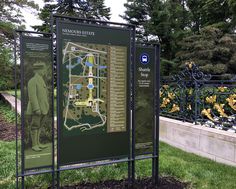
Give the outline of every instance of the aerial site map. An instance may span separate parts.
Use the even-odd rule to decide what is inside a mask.
[[[95,44],[81,43],[66,42],[63,51],[63,75],[68,76],[63,78],[63,84],[62,88],[63,96],[63,125],[67,131],[81,133],[88,133],[95,130],[100,133],[115,132],[126,131],[126,117],[125,113],[126,105],[126,96],[125,98],[126,90],[126,70],[127,51],[126,47],[118,46],[111,46]]]

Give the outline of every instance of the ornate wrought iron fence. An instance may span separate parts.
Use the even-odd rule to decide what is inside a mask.
[[[213,76],[209,74],[205,74],[192,62],[188,62],[185,67],[183,71],[176,75],[169,77],[164,77],[161,79],[160,98],[160,110],[162,116],[164,116],[181,120],[186,121],[203,124],[210,127],[215,127],[219,129],[228,130],[235,132],[236,130],[236,79],[228,80],[218,80],[215,76],[213,80]]]

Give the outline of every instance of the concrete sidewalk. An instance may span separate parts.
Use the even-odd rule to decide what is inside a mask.
[[[1,93],[1,96],[7,101],[9,101],[7,102],[11,105],[12,109],[16,110],[15,109],[15,97],[7,93]],[[21,102],[18,98],[17,100],[17,113],[20,114],[21,114]]]

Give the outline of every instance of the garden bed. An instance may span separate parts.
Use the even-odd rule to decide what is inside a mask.
[[[1,114],[0,115],[0,140],[6,141],[10,141],[15,140],[15,125],[11,123],[6,122],[4,118],[3,118]]]
[[[10,141],[15,140],[15,112],[13,111],[12,110],[9,105],[1,100],[0,101],[0,140],[6,141]],[[20,133],[21,132],[17,133],[20,134]]]
[[[177,180],[172,177],[161,177],[159,180],[159,181],[158,185],[153,184],[152,180],[151,178],[141,179],[137,179],[133,186],[134,187],[129,187],[135,189],[180,189],[187,188],[188,184],[186,183],[181,182]],[[128,185],[128,180],[120,180],[122,181],[114,180],[108,180],[110,181],[106,181],[97,183],[81,183],[77,185],[60,187],[63,189],[108,189],[124,189],[129,188]]]

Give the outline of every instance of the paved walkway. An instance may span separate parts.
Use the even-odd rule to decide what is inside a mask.
[[[2,97],[7,101],[8,101],[12,108],[13,109],[15,110],[15,97],[7,93],[1,93]],[[18,114],[21,114],[21,102],[18,98],[17,100],[17,110]]]

